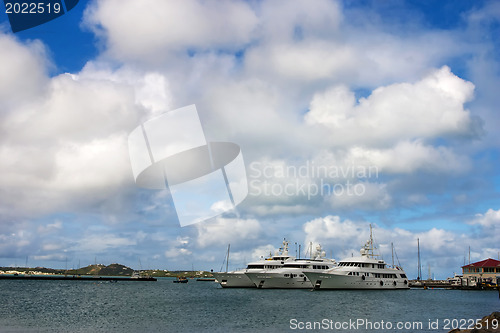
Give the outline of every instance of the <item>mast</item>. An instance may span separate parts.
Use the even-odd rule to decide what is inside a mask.
[[[229,255],[230,251],[230,244],[228,244],[227,256],[226,261],[226,274],[228,271]]]
[[[374,250],[375,248],[373,238],[372,224],[370,224],[370,238],[368,244],[369,245],[368,249],[368,253],[371,258],[375,258],[376,256],[380,256],[378,255],[379,254],[375,255]]]
[[[421,269],[420,252],[419,242],[419,238],[417,238],[418,255],[418,274],[417,281],[420,281],[421,279],[421,273],[422,275]]]
[[[394,247],[392,242],[391,243],[392,260],[392,267],[394,267]]]

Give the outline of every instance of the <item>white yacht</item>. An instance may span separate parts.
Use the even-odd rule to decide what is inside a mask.
[[[326,270],[335,266],[336,264],[335,260],[326,258],[325,253],[319,244],[316,248],[316,252],[311,257],[311,259],[302,259],[290,260],[284,263],[282,267],[275,269],[251,270],[245,273],[255,285],[258,288],[270,289],[271,288],[292,288],[296,289],[301,288],[311,289],[312,285],[310,281],[304,274],[305,271],[316,272]]]
[[[246,274],[246,273],[254,271],[261,271],[265,269],[277,269],[282,267],[287,262],[295,259],[296,258],[288,255],[288,243],[285,239],[282,246],[275,254],[275,255],[259,261],[249,263],[245,269],[238,270],[230,272],[224,272],[212,273],[213,275],[223,288],[255,288],[256,286]]]
[[[397,265],[392,267],[388,266],[384,260],[377,259],[374,250],[372,231],[370,225],[370,238],[360,251],[361,255],[358,257],[352,257],[340,261],[337,267],[321,272],[304,272],[306,276],[310,279],[314,289],[409,289],[408,279],[402,267]]]

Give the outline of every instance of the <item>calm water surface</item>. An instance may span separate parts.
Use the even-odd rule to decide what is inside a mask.
[[[26,281],[0,280],[0,332],[205,332],[274,332],[307,331],[299,329],[318,322],[324,325],[321,331],[350,332],[446,332],[444,325],[447,319],[471,319],[480,318],[494,311],[500,311],[500,300],[496,291],[417,290],[385,291],[326,291],[292,290],[224,289],[214,282],[199,282],[192,280],[186,284],[172,283],[172,279],[160,279],[156,282],[133,282],[101,283],[86,281]],[[407,329],[395,328],[397,321],[414,327]],[[438,329],[429,328],[429,321],[439,324]],[[345,329],[335,329],[335,325],[343,325]],[[387,330],[388,322],[395,326]],[[358,319],[360,326],[352,326]]]

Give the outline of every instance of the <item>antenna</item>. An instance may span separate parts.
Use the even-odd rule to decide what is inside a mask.
[[[471,260],[470,255],[470,244],[469,246],[469,256],[468,260],[469,258],[468,264],[470,264],[470,258]]]

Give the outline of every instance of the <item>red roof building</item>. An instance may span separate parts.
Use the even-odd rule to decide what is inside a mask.
[[[495,280],[497,275],[500,274],[500,261],[493,259],[489,258],[484,260],[474,263],[468,265],[462,266],[462,270],[464,278],[469,277],[474,278],[474,280],[481,279],[486,279],[491,278]]]

